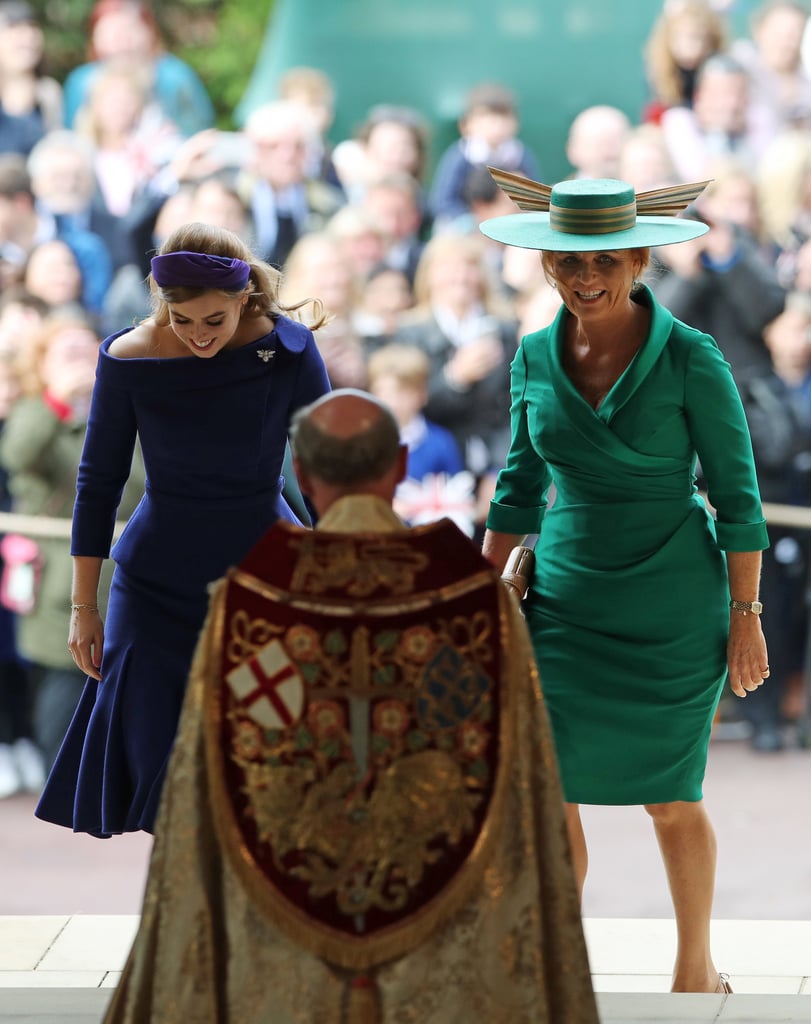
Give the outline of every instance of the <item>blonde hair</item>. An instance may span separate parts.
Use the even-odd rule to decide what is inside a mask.
[[[111,81],[121,80],[127,83],[140,100],[140,110],[136,118],[136,122],[145,110],[149,95],[148,83],[142,70],[127,62],[115,61],[107,64],[92,78],[86,101],[77,111],[75,125],[77,133],[90,140],[96,145],[103,141],[94,103]]]
[[[328,321],[319,299],[306,298],[289,304],[282,304],[279,297],[282,277],[280,272],[257,257],[237,235],[223,228],[197,222],[193,222],[181,226],[172,232],[160,248],[159,254],[183,251],[196,252],[242,260],[250,265],[250,274],[246,286],[238,291],[221,290],[223,294],[232,297],[248,294],[244,315],[257,318],[265,316],[275,319],[281,314],[292,315],[308,304],[312,304],[314,319],[306,325],[314,331]],[[160,288],[150,273],[148,280],[155,323],[161,327],[169,324],[168,305],[190,301],[212,289],[184,287]]]
[[[650,84],[656,98],[670,107],[684,102],[681,78],[670,47],[670,38],[674,23],[686,17],[698,21],[706,33],[708,56],[725,50],[727,38],[726,26],[722,16],[704,0],[672,0],[666,3],[649,36],[644,49],[644,58]]]
[[[483,236],[465,235],[448,233],[436,235],[427,242],[420,256],[415,273],[413,291],[415,302],[415,310],[424,310],[432,304],[430,281],[431,272],[435,263],[443,261],[465,261],[475,263],[479,268],[481,275],[481,302],[488,312],[509,316],[507,310],[508,304],[497,299],[494,286],[484,262],[485,243]]]
[[[798,211],[802,208],[806,179],[811,171],[811,137],[805,129],[787,131],[776,138],[767,148],[758,162],[756,184],[760,211],[764,227],[769,237],[783,247],[793,247],[794,241],[791,228]]]
[[[294,291],[308,291],[319,286],[313,276],[317,253],[321,250],[328,250],[343,267],[347,266],[343,248],[338,238],[326,230],[311,232],[300,237],[293,246],[284,265],[284,273],[281,285],[281,296],[288,297]],[[355,302],[355,283],[350,270],[347,268],[347,287],[345,308],[340,309],[326,308],[322,299],[310,299],[298,304],[299,308],[309,302],[318,302],[325,316],[325,322],[335,316],[346,318]]]
[[[280,100],[297,100],[301,96],[305,96],[310,103],[320,103],[332,107],[335,100],[335,91],[332,81],[328,75],[321,70],[308,66],[297,66],[289,69],[279,79],[277,90]]]
[[[373,387],[376,381],[383,377],[392,376],[402,386],[414,389],[422,389],[426,387],[430,376],[430,360],[426,353],[416,346],[396,343],[392,343],[379,348],[369,356],[367,363],[367,374],[369,386]]]

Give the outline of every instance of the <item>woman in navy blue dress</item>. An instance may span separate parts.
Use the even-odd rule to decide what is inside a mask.
[[[282,494],[282,466],[291,414],[329,390],[327,374],[310,329],[284,315],[278,300],[280,274],[255,258],[236,235],[203,224],[189,224],[175,231],[152,262],[153,317],[113,336],[102,343],[78,482],[73,524],[74,585],[69,645],[77,665],[90,677],[35,813],[41,818],[101,837],[134,830],[152,831],[166,767],[176,729],[192,654],[207,609],[207,585],[235,565],[278,516],[296,520]],[[97,611],[97,589],[102,560],[109,555],[118,500],[127,476],[137,435],[147,470],[146,493],[111,553],[116,562],[105,624]]]

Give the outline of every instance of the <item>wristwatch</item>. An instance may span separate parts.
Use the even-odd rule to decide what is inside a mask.
[[[733,600],[730,599],[729,606],[732,610],[744,613],[751,612],[756,615],[760,615],[763,609],[763,604],[759,601],[746,602]]]

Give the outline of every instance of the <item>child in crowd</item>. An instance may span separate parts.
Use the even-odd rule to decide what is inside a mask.
[[[473,475],[464,470],[462,457],[453,436],[449,431],[425,418],[423,411],[427,402],[430,361],[427,355],[416,346],[392,343],[379,349],[370,356],[367,367],[368,390],[391,408],[399,425],[402,442],[408,446],[407,478],[398,486],[394,502],[395,511],[412,526],[434,521],[447,516],[469,535],[474,533],[476,508],[473,494],[475,483]]]
[[[468,211],[463,194],[463,187],[470,171],[475,167],[489,164],[539,180],[538,166],[534,157],[518,137],[519,119],[514,95],[506,87],[495,83],[481,83],[472,89],[467,96],[464,112],[458,123],[460,138],[442,153],[436,169],[429,198],[429,209],[437,229]]]
[[[426,419],[422,412],[427,402],[430,365],[429,356],[415,346],[392,343],[379,349],[370,356],[367,368],[368,390],[391,408],[400,427],[402,441],[409,447],[407,476],[420,481],[428,474],[444,473],[452,475],[463,470],[463,461],[453,435],[446,429]]]
[[[327,138],[335,117],[335,87],[330,77],[320,69],[306,66],[298,66],[288,69],[281,77],[277,87],[278,99],[299,104],[309,112],[316,129],[311,140],[311,148],[307,172],[310,179],[325,181],[335,187],[342,188],[332,158],[332,148]]]

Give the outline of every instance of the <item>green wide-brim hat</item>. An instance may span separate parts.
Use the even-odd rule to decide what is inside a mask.
[[[708,224],[676,216],[704,189],[708,182],[677,185],[638,194],[629,183],[613,179],[572,179],[550,187],[512,173],[490,167],[490,172],[498,184],[525,212],[485,220],[478,226],[486,236],[510,246],[549,251],[594,251],[663,246],[699,237],[709,230]]]

